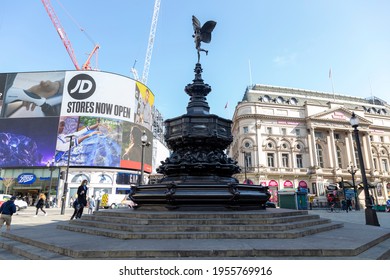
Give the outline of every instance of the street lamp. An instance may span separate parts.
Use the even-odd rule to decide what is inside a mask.
[[[54,157],[52,160],[47,162],[47,167],[49,168],[50,172],[50,181],[48,195],[48,203],[51,203],[50,202],[50,198],[51,192],[52,180],[53,176],[52,178],[53,171],[58,167],[55,165],[54,164]],[[46,208],[50,208],[50,204],[47,204],[49,207]]]
[[[243,151],[244,161],[244,176],[245,180],[244,183],[247,184],[248,184],[247,175],[247,156],[245,152],[246,151]]]
[[[354,190],[355,198],[355,210],[358,211],[360,210],[359,202],[358,200],[357,187],[355,183],[355,179],[354,175],[355,175],[357,171],[356,167],[352,165],[352,162],[347,171],[351,174],[352,178],[352,182]]]
[[[361,172],[363,183],[365,198],[365,206],[366,204],[365,213],[366,225],[380,226],[379,223],[376,212],[373,208],[372,202],[369,195],[368,184],[365,169],[360,141],[359,134],[359,132],[357,128],[359,125],[359,121],[354,112],[353,111],[350,121],[351,124],[354,129],[354,132],[356,144],[359,160]]]
[[[69,171],[70,157],[72,144],[72,140],[74,136],[75,135],[68,135],[70,136],[66,136],[66,138],[69,138],[69,144],[68,155],[67,164],[65,181],[64,185],[64,189],[63,194],[61,200],[62,201],[61,208],[61,215],[63,215],[65,214],[65,210],[66,200],[68,189],[68,175]]]
[[[150,146],[150,142],[146,142],[148,141],[148,138],[145,131],[143,131],[143,135],[141,137],[141,143],[142,141],[141,150],[141,174],[139,179],[138,182],[139,185],[143,185],[144,181],[143,179],[144,173],[144,153],[145,147]]]

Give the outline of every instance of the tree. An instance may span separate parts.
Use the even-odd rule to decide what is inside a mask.
[[[5,194],[8,194],[9,189],[15,182],[14,178],[3,178],[3,184],[5,187]]]

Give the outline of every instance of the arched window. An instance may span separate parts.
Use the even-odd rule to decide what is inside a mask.
[[[323,154],[323,150],[321,145],[317,143],[316,145],[317,155],[317,160],[319,167],[324,168],[324,161]]]
[[[112,178],[108,175],[103,173],[100,175],[99,176],[99,183],[108,184],[112,184],[113,182]]]
[[[83,174],[78,174],[74,176],[71,181],[73,183],[80,183],[84,180],[88,180],[86,181],[90,182],[90,178],[87,175]]]

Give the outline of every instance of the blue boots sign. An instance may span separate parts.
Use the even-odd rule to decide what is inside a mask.
[[[19,175],[17,179],[18,184],[32,184],[36,181],[36,177],[35,174],[31,173],[23,173]]]

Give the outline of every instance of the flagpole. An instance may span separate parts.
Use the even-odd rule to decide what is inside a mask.
[[[334,87],[332,75],[332,70],[330,67],[329,72],[329,78],[331,79],[332,91],[334,99],[335,101],[335,96]]]
[[[252,83],[252,73],[251,64],[250,60],[248,60],[249,66],[249,71],[250,85],[250,86],[254,85]]]

